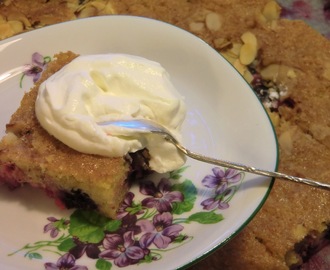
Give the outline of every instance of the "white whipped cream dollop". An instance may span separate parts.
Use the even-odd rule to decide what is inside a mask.
[[[68,146],[80,152],[111,157],[123,156],[130,152],[134,152],[147,147],[151,155],[150,166],[153,170],[161,173],[170,171],[178,168],[184,164],[185,158],[173,145],[157,134],[143,134],[132,130],[110,126],[101,126],[96,123],[113,120],[144,119],[150,119],[164,126],[180,141],[181,137],[180,130],[186,111],[183,98],[177,91],[171,82],[168,73],[160,64],[140,57],[122,54],[104,54],[102,55],[86,55],[78,57],[54,74],[41,84],[36,102],[36,115],[40,123],[49,133]]]

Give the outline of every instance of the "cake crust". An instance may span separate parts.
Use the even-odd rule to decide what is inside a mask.
[[[129,187],[127,180],[130,170],[130,165],[124,157],[113,158],[103,157],[95,155],[83,154],[68,147],[45,131],[40,125],[35,115],[34,108],[39,86],[46,79],[77,56],[71,52],[55,54],[55,60],[49,63],[41,78],[30,91],[25,94],[18,109],[12,116],[6,128],[7,135],[2,140],[0,144],[0,178],[13,188],[26,183],[39,188],[46,189],[47,193],[66,206],[96,209],[105,215],[114,218],[116,217],[116,212]],[[87,200],[88,204],[81,206],[79,201]],[[76,203],[73,199],[78,197]]]

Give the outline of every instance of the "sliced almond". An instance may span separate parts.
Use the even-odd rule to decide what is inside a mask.
[[[206,27],[211,31],[216,31],[220,30],[222,23],[220,15],[216,13],[212,12],[212,13],[207,14],[205,20]]]
[[[85,18],[89,17],[96,16],[98,12],[96,8],[92,6],[88,5],[90,6],[86,6],[80,9],[77,13],[77,17],[80,18]]]
[[[22,22],[21,21],[13,20],[12,21],[8,21],[8,23],[12,29],[15,35],[16,34],[22,32],[24,30],[24,26]]]
[[[287,154],[291,154],[292,153],[293,145],[293,141],[292,137],[291,130],[286,130],[288,131],[285,131],[280,135],[278,139],[281,150]]]
[[[236,70],[242,75],[244,75],[245,72],[247,68],[244,64],[243,65],[239,59],[237,59],[233,64]]]
[[[234,43],[230,45],[230,48],[224,51],[220,51],[223,56],[232,64],[234,65],[237,60],[238,60],[241,47],[242,47],[242,44],[238,43]],[[242,70],[241,63],[239,64],[241,65],[236,64],[238,69]]]
[[[31,27],[31,23],[30,22],[25,15],[19,12],[12,12],[8,15],[7,20],[10,21],[21,21],[24,25],[26,27]]]
[[[233,56],[238,58],[239,56],[242,45],[243,44],[237,43],[233,43],[233,46],[232,47],[228,52],[233,55]]]
[[[241,37],[241,40],[246,44],[250,44],[254,46],[257,46],[257,39],[255,35],[251,32],[248,31],[248,32],[243,33]]]
[[[261,25],[264,27],[271,27],[269,28],[274,29],[277,27],[277,23],[280,16],[281,8],[277,3],[276,1],[271,1],[267,2],[262,11],[262,12],[257,14],[256,17],[256,21]]]
[[[103,9],[101,14],[107,15],[112,14],[116,14],[116,10],[114,8],[112,3],[110,2],[112,1],[108,1],[108,3],[106,3],[104,9]]]
[[[250,83],[252,82],[254,78],[250,71],[247,69],[246,69],[243,75],[244,79],[249,83]]]
[[[277,64],[271,64],[264,68],[260,71],[260,75],[261,75],[263,79],[268,80],[283,82],[289,78],[290,79],[296,78],[296,76],[297,76],[295,71],[294,68],[289,67],[289,66]]]
[[[234,63],[237,59],[237,57],[233,57],[230,53],[229,55],[227,50],[226,52],[220,52],[223,57],[229,62],[232,64],[234,64]]]
[[[191,22],[189,25],[189,27],[190,31],[198,33],[199,32],[200,32],[204,31],[205,27],[205,24],[201,22]]]
[[[105,1],[90,1],[85,4],[80,6],[77,10],[76,9],[75,15],[76,13],[78,18],[83,18],[100,15],[109,14],[113,14],[114,12],[114,10],[111,3],[107,1],[109,3],[105,3]]]
[[[257,48],[254,46],[250,44],[244,44],[241,48],[239,59],[242,64],[244,65],[248,65],[252,63],[255,59],[257,55]]]
[[[267,25],[267,20],[265,16],[261,13],[257,13],[256,16],[256,20],[260,25],[265,26]]]
[[[281,8],[277,3],[276,1],[269,1],[265,6],[263,9],[262,13],[268,22],[270,22],[274,20],[278,20],[280,16]]]
[[[240,50],[239,57],[240,60],[243,65],[248,65],[252,63],[255,59],[256,58],[258,49],[257,40],[256,36],[251,32],[245,32],[241,37],[242,40],[244,44],[243,45]]]
[[[87,4],[88,5],[93,6],[95,8],[99,11],[100,11],[104,9],[106,4],[104,2],[106,1],[92,1]]]
[[[293,70],[295,69],[289,68],[289,70],[287,72],[287,77],[291,79],[298,77],[297,76],[295,71]]]
[[[8,22],[4,22],[6,23],[1,23],[0,26],[0,39],[4,39],[9,37],[15,34],[13,30]]]
[[[205,9],[198,9],[191,17],[192,20],[196,22],[205,22],[206,15],[212,12],[211,10]]]
[[[266,80],[271,80],[276,81],[278,77],[279,73],[280,65],[278,64],[271,64],[261,70],[260,73],[261,77]]]
[[[231,42],[224,38],[217,38],[213,40],[214,48],[218,50],[223,50],[230,49],[232,46],[232,42]]]

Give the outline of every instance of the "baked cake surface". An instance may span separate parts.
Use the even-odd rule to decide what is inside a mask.
[[[183,28],[200,37],[229,59],[240,72],[249,75],[245,78],[253,85],[256,91],[268,89],[265,85],[254,84],[254,77],[245,72],[248,68],[237,61],[242,43],[241,36],[247,32],[252,32],[257,38],[258,52],[253,63],[248,66],[259,74],[263,74],[266,86],[271,84],[285,93],[278,100],[278,105],[268,110],[279,138],[280,154],[279,170],[285,173],[312,178],[329,183],[330,179],[330,121],[330,42],[303,22],[279,19],[280,10],[274,1],[264,0],[200,0],[178,1],[174,0],[158,1],[157,6],[153,0],[73,1],[61,1],[61,8],[55,8],[55,1],[35,1],[28,6],[21,1],[3,1],[11,4],[0,6],[0,12],[6,19],[1,38],[5,38],[18,32],[57,22],[86,17],[109,14],[128,14],[149,17],[168,22]],[[305,186],[277,180],[267,201],[260,211],[244,230],[227,244],[206,259],[191,268],[195,270],[204,269],[298,269],[309,258],[303,258],[299,252],[305,252],[303,242],[316,232],[327,232],[326,228],[330,221],[330,197],[328,192]],[[21,29],[10,27],[9,20],[21,21]],[[273,65],[271,72],[264,70]]]
[[[68,147],[50,135],[40,125],[35,115],[35,101],[37,96],[39,85],[51,75],[76,57],[72,52],[58,54],[53,62],[49,63],[41,78],[30,91],[25,94],[18,109],[12,116],[6,128],[6,134],[0,144],[0,181],[6,182],[10,187],[14,188],[27,183],[35,187],[45,189],[48,194],[56,199],[58,204],[70,208],[96,209],[108,217],[115,218],[117,210],[129,187],[128,179],[131,168],[129,163],[124,157],[110,158],[80,153]]]
[[[256,75],[249,76],[248,71],[252,69],[258,74],[265,76],[265,84],[271,83],[282,92],[275,107],[267,108],[276,130],[279,139],[280,153],[279,171],[290,174],[330,183],[330,153],[329,149],[330,93],[330,42],[303,22],[279,19],[280,9],[276,2],[267,0],[239,1],[196,1],[178,2],[170,1],[159,6],[151,6],[151,1],[132,1],[128,0],[120,3],[113,1],[113,6],[117,13],[138,15],[156,18],[180,26],[200,37],[225,56],[252,85]],[[304,263],[295,251],[295,247],[312,231],[324,231],[330,222],[330,192],[279,180],[277,180],[267,201],[258,214],[240,234],[205,260],[191,268],[195,269],[286,269],[295,267]],[[253,62],[245,66],[239,62],[243,42],[242,35],[249,31],[257,38],[257,53]],[[264,71],[272,65],[278,68],[271,76]]]

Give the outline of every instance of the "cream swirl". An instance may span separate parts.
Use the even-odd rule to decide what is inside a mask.
[[[185,117],[186,110],[183,98],[174,87],[170,80],[169,75],[159,63],[135,56],[122,54],[100,54],[79,56],[50,77],[40,85],[35,109],[37,117],[40,123],[49,133],[68,146],[80,152],[111,157],[125,156],[128,152],[133,152],[147,147],[151,155],[150,166],[153,170],[162,173],[176,169],[183,165],[185,159],[183,155],[179,153],[175,147],[158,135],[137,133],[131,130],[108,126],[100,126],[96,122],[124,119],[149,119],[155,121],[164,126],[179,140],[181,140],[180,129]]]

